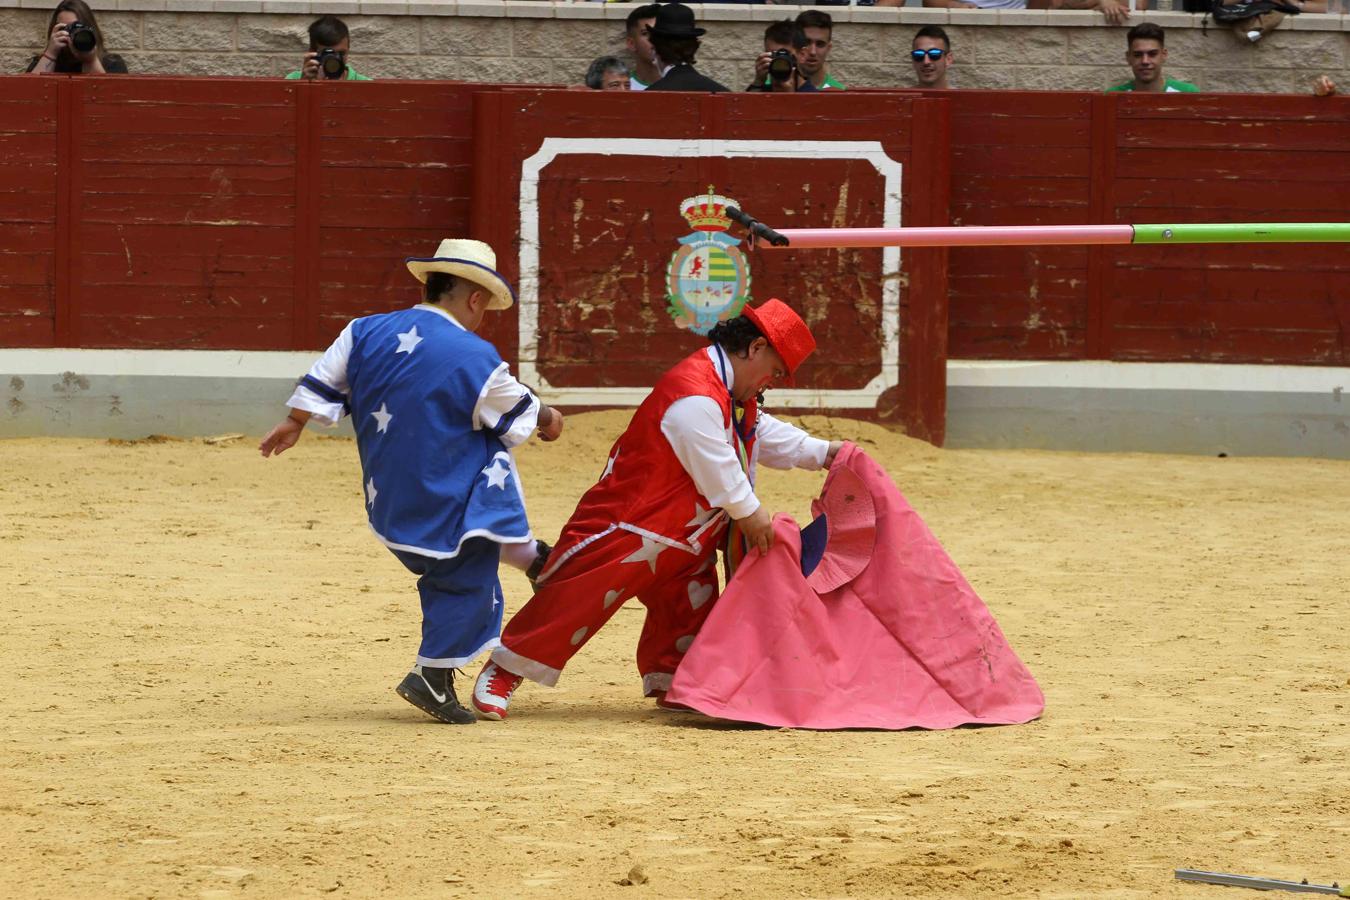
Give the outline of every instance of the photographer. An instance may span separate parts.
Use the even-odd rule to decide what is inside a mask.
[[[108,53],[93,12],[84,0],[63,0],[56,7],[49,22],[47,32],[48,43],[41,54],[32,58],[25,71],[31,74],[61,73],[70,74],[126,74],[128,70],[126,63],[120,56]]]
[[[332,15],[324,15],[312,23],[308,28],[310,52],[305,56],[301,70],[286,74],[286,79],[329,80],[349,80],[356,81],[373,80],[360,74],[349,64],[350,37],[348,27],[343,21]]]
[[[806,36],[793,19],[786,19],[773,23],[766,28],[764,36],[764,51],[755,59],[755,81],[745,90],[756,92],[814,92],[818,90],[802,73],[800,67],[800,53],[806,44]]]

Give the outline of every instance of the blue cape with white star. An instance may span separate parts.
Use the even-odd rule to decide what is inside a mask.
[[[508,543],[527,541],[530,533],[514,461],[497,435],[509,428],[514,416],[503,416],[496,430],[475,429],[475,410],[483,388],[503,361],[492,345],[432,310],[414,308],[358,319],[352,326],[353,345],[347,369],[351,418],[356,431],[370,525],[386,546],[434,557],[455,557],[465,539],[477,536]]]

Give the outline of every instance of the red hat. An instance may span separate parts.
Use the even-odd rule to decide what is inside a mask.
[[[749,306],[743,307],[742,314],[752,321],[783,360],[788,370],[787,382],[790,386],[795,384],[795,372],[800,365],[815,349],[816,342],[807,325],[793,309],[779,299],[771,299],[755,308]]]

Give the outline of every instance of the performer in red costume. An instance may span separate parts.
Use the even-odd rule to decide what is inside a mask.
[[[599,481],[583,496],[536,582],[536,593],[503,630],[501,644],[477,678],[472,702],[489,720],[506,718],[511,697],[524,678],[552,686],[567,663],[628,599],[635,597],[648,609],[636,656],[645,694],[662,702],[675,671],[717,598],[716,549],[727,542],[733,562],[741,547],[766,553],[773,541],[772,518],[754,494],[754,467],[818,469],[829,465],[843,443],[823,441],[758,409],[763,390],[791,378],[802,361],[815,349],[815,341],[801,317],[776,298],[715,326],[708,335],[711,345],[686,357],[659,380],[611,451]]]

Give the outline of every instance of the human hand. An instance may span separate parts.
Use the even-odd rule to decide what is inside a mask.
[[[54,25],[49,36],[49,42],[43,52],[44,56],[54,59],[62,49],[70,48],[70,37],[65,25],[59,23]]]
[[[1128,5],[1118,0],[1099,0],[1099,8],[1107,22],[1114,25],[1124,24],[1130,17]]]
[[[755,512],[743,518],[736,520],[741,532],[745,539],[748,549],[758,549],[761,555],[767,554],[773,543],[774,537],[771,517],[762,504]]]
[[[768,78],[768,68],[773,53],[766,51],[761,53],[756,57],[755,66],[755,73],[754,80],[756,84],[761,84]]]
[[[843,447],[843,441],[832,441],[829,444],[825,461],[825,467],[828,468],[832,466],[838,453]]]
[[[1333,80],[1328,75],[1323,75],[1314,81],[1313,90],[1314,95],[1319,96],[1330,96],[1335,94],[1337,89]]]
[[[301,71],[303,79],[314,80],[319,79],[320,71],[320,67],[317,58],[317,52],[309,52],[304,58]]]
[[[260,453],[265,458],[274,455],[279,455],[296,444],[304,428],[304,423],[288,416],[265,436],[259,446]]]
[[[543,407],[549,412],[550,417],[546,423],[541,422],[539,426],[539,435],[542,440],[551,442],[559,438],[563,430],[563,414],[553,407]]]

